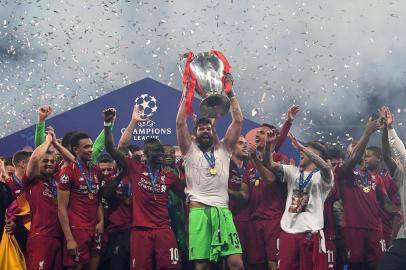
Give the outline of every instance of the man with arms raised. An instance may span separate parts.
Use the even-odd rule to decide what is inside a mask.
[[[325,160],[325,149],[318,142],[312,142],[308,143],[304,146],[291,136],[293,146],[297,148],[301,154],[300,163],[299,167],[288,165],[271,164],[270,167],[278,180],[287,183],[288,193],[285,210],[281,219],[280,252],[279,256],[280,262],[279,269],[283,270],[300,269],[307,270],[318,269],[319,264],[323,264],[327,265],[321,258],[320,250],[325,251],[325,247],[320,244],[323,237],[322,229],[324,225],[323,216],[323,208],[324,202],[333,185],[333,175],[329,165]],[[272,157],[269,158],[272,164]]]
[[[175,189],[180,192],[184,189],[184,185],[176,175],[171,171],[165,171],[162,165],[162,158],[164,150],[159,140],[152,138],[144,140],[144,150],[146,158],[145,164],[137,160],[125,156],[119,151],[114,148],[112,135],[110,127],[112,120],[116,113],[115,109],[111,109],[104,110],[105,142],[106,149],[116,162],[118,167],[124,170],[126,176],[129,180],[131,185],[132,201],[132,226],[130,240],[131,238],[131,269],[140,269],[151,270],[155,265],[155,269],[175,269],[179,267],[180,258],[176,240],[173,232],[170,227],[170,221],[168,211],[168,193],[170,189]]]
[[[56,170],[55,152],[48,152],[52,144],[64,158],[66,156],[68,161],[73,161],[74,157],[68,150],[64,148],[57,142],[55,134],[52,128],[48,128],[48,133],[44,143],[37,147],[33,153],[28,163],[26,177],[23,178],[26,196],[30,206],[31,214],[31,227],[28,235],[27,248],[27,267],[29,270],[40,269],[47,270],[62,269],[63,234],[58,219],[56,175],[60,172]]]
[[[206,118],[199,119],[196,123],[194,130],[195,140],[191,139],[186,122],[187,117],[185,95],[184,91],[176,120],[177,140],[185,161],[186,187],[185,191],[190,208],[189,217],[189,259],[195,262],[195,269],[209,269],[209,261],[216,261],[221,256],[227,257],[227,262],[230,269],[243,269],[243,264],[241,256],[241,247],[231,213],[228,207],[229,200],[228,191],[229,168],[231,153],[240,135],[243,122],[243,116],[237,100],[232,91],[229,95],[231,103],[231,111],[232,121],[223,140],[213,144],[213,129],[212,122]]]

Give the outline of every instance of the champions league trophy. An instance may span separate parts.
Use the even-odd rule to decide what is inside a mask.
[[[181,61],[186,59],[185,69],[183,71],[180,64],[178,64],[180,71],[183,75],[183,84],[186,89],[186,108],[189,115],[193,110],[192,105],[195,90],[202,99],[203,99],[200,105],[200,109],[204,117],[217,118],[225,114],[229,111],[230,101],[227,95],[232,91],[232,80],[229,72],[231,68],[227,60],[221,52],[213,50],[209,52],[205,52],[194,55],[191,51],[181,56]]]

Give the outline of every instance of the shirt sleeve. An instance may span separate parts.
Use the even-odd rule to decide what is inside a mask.
[[[391,149],[395,156],[399,157],[400,160],[404,168],[406,168],[406,150],[404,145],[400,138],[398,136],[394,128],[388,130],[388,137]]]
[[[95,164],[97,163],[97,160],[100,155],[103,151],[105,147],[104,143],[105,137],[105,135],[104,130],[102,130],[95,140],[92,148],[93,152],[92,155],[92,163]]]
[[[274,151],[277,152],[279,151],[281,146],[282,146],[285,141],[288,134],[292,125],[292,123],[286,120],[283,125],[281,129],[279,134],[279,138]]]
[[[34,136],[34,140],[35,148],[39,146],[40,145],[45,142],[45,122],[38,122],[36,125],[35,133]]]
[[[282,166],[284,173],[282,181],[284,183],[289,183],[293,178],[292,176],[294,172],[294,169],[298,170],[297,168],[291,165],[279,165]]]
[[[72,166],[67,166],[62,169],[57,181],[57,185],[60,190],[62,190],[69,191],[71,188],[71,186],[73,178],[73,173],[71,167]]]

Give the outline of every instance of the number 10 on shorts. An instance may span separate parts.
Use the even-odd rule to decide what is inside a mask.
[[[178,248],[171,248],[169,249],[171,258],[172,264],[177,264],[179,260],[179,253]]]

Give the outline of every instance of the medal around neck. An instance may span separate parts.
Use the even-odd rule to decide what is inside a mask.
[[[226,80],[226,76],[230,71],[231,68],[225,56],[220,52],[212,49],[210,52],[205,52],[194,55],[193,52],[189,52],[181,56],[181,62],[186,61],[183,71],[180,62],[178,65],[180,71],[183,76],[183,85],[187,88],[186,97],[186,110],[189,115],[193,110],[192,105],[195,90],[202,99],[203,99],[200,105],[200,109],[204,117],[217,118],[227,113],[230,107],[230,101],[226,94],[231,92],[231,82]]]
[[[209,173],[213,176],[216,176],[217,175],[217,171],[216,168],[212,167],[209,169]]]

